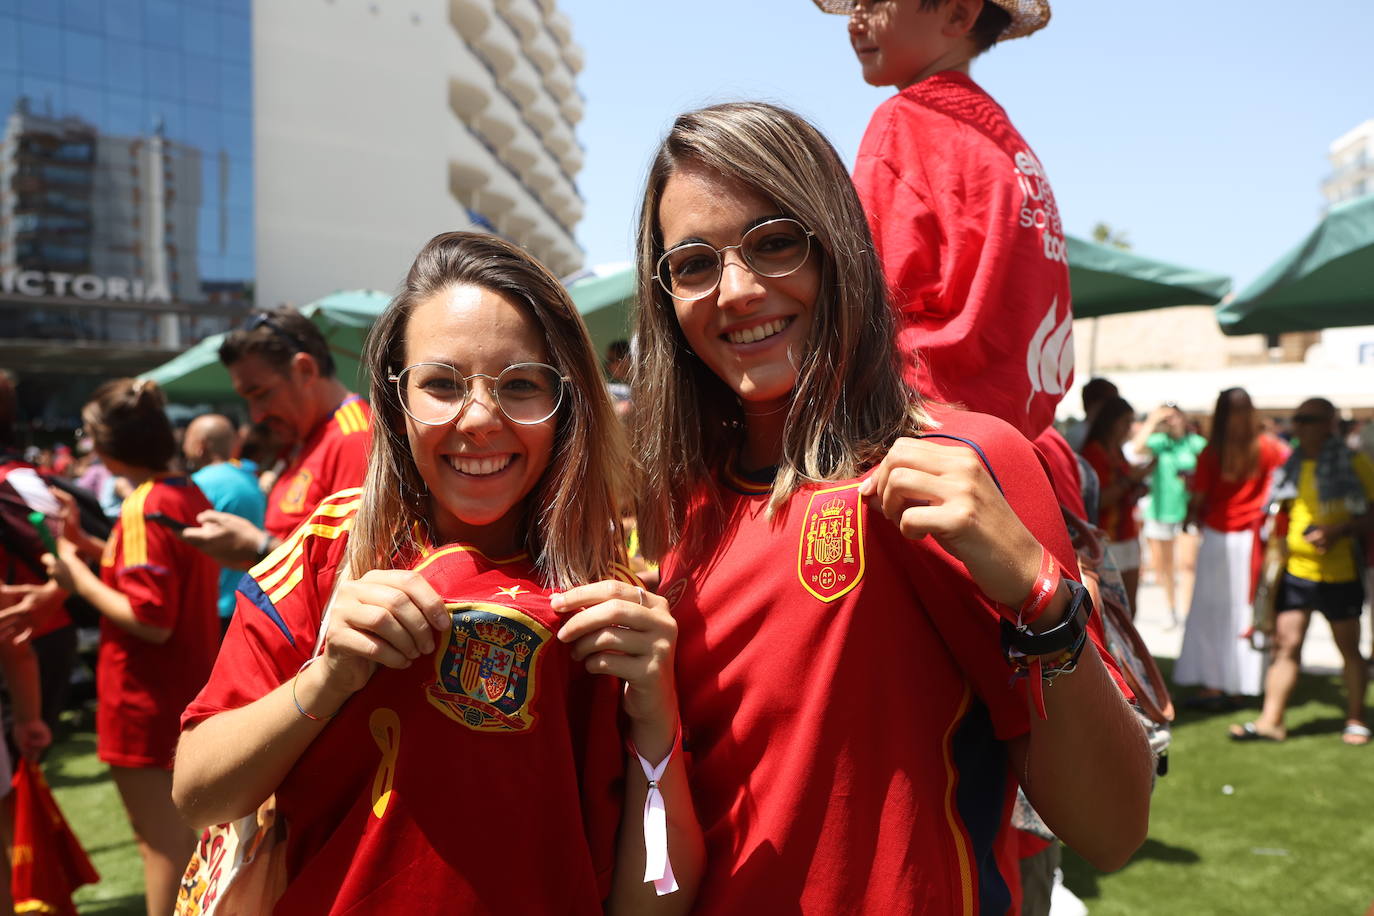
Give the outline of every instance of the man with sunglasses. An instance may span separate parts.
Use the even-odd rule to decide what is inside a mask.
[[[202,512],[195,527],[186,528],[181,535],[225,566],[245,570],[271,551],[312,513],[322,498],[344,489],[363,485],[370,445],[370,408],[335,376],[334,362],[323,336],[315,325],[290,306],[255,314],[223,340],[219,353],[236,391],[247,401],[251,422],[269,427],[287,445],[286,465],[268,496],[264,531],[241,517],[215,511]]]
[[[1297,446],[1276,476],[1271,498],[1286,508],[1288,519],[1287,545],[1289,557],[1279,584],[1272,662],[1265,676],[1263,707],[1255,721],[1231,726],[1231,738],[1240,741],[1285,739],[1284,716],[1299,674],[1301,651],[1313,610],[1320,610],[1327,618],[1342,658],[1347,707],[1341,740],[1348,745],[1368,745],[1372,733],[1364,720],[1364,700],[1368,673],[1359,646],[1363,599],[1361,535],[1367,537],[1374,528],[1370,505],[1374,497],[1374,463],[1365,455],[1348,449],[1337,432],[1335,406],[1325,398],[1312,398],[1302,403],[1292,419]]]

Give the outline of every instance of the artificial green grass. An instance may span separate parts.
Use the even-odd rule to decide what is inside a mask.
[[[145,912],[142,866],[125,811],[105,765],[96,758],[94,733],[88,730],[75,730],[67,733],[51,750],[44,762],[45,775],[64,814],[101,877],[100,883],[81,887],[73,897],[80,913],[104,916],[142,916]]]
[[[1227,737],[1227,724],[1252,720],[1258,712],[1257,704],[1234,713],[1212,714],[1180,710],[1171,747],[1169,775],[1159,780],[1153,797],[1148,840],[1123,870],[1101,875],[1068,850],[1064,856],[1065,884],[1085,902],[1093,916],[1120,914],[1364,914],[1374,897],[1374,744],[1351,748],[1339,740],[1345,713],[1340,678],[1303,676],[1288,715],[1289,739],[1285,742],[1234,742]],[[1173,664],[1160,660],[1166,676]],[[1179,689],[1176,703],[1190,694]]]
[[[1254,718],[1257,708],[1222,715],[1180,711],[1170,755],[1170,774],[1159,781],[1153,799],[1149,837],[1125,869],[1101,875],[1068,850],[1064,856],[1065,883],[1087,904],[1093,916],[1136,914],[1363,914],[1374,898],[1374,745],[1348,748],[1339,741],[1344,708],[1339,678],[1303,676],[1289,717],[1290,739],[1284,743],[1235,743],[1226,738],[1226,725]],[[94,735],[77,730],[52,749],[44,768],[61,807],[103,878],[99,884],[82,888],[74,898],[80,912],[105,916],[139,916],[144,912],[141,865],[125,814],[105,766],[95,759]],[[1173,663],[1160,660],[1167,675]]]

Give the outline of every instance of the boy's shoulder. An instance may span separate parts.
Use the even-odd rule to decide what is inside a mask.
[[[958,136],[966,146],[990,143],[1010,154],[1026,146],[1003,108],[981,87],[964,73],[949,71],[936,74],[902,90],[881,103],[872,115],[859,155],[878,155],[895,152],[904,157],[921,150],[945,148]],[[940,139],[933,145],[931,139],[937,135]]]

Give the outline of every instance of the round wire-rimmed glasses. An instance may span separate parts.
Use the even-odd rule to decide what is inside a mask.
[[[407,367],[387,377],[396,387],[402,408],[409,417],[421,425],[438,426],[452,422],[470,401],[474,390],[472,379],[485,379],[496,406],[506,418],[519,425],[533,425],[546,421],[557,412],[563,399],[566,379],[554,367],[544,363],[532,362],[512,364],[495,377],[480,373],[464,376],[454,367],[445,363],[423,362]]]
[[[739,244],[715,248],[703,242],[692,242],[676,246],[663,254],[657,262],[655,274],[657,282],[670,296],[683,301],[692,301],[706,297],[716,290],[722,277],[725,251],[738,250],[743,261],[756,274],[772,278],[787,276],[800,269],[809,256],[811,240],[814,234],[795,219],[783,217],[769,220],[750,229],[743,235]]]

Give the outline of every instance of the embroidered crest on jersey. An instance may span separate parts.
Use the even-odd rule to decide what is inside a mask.
[[[452,626],[442,651],[436,653],[436,681],[427,688],[428,700],[448,716],[478,732],[519,732],[529,730],[536,721],[530,706],[535,695],[537,664],[542,648],[552,635],[543,625],[516,609],[486,602],[473,601],[447,604],[452,616]]]
[[[802,585],[815,597],[826,602],[834,601],[853,589],[863,576],[865,565],[863,538],[863,503],[856,484],[822,490],[812,493],[803,518],[800,536],[797,571]]]
[[[313,473],[307,469],[302,469],[292,480],[279,505],[280,512],[291,514],[298,514],[306,511],[306,501],[309,489],[314,480]]]

